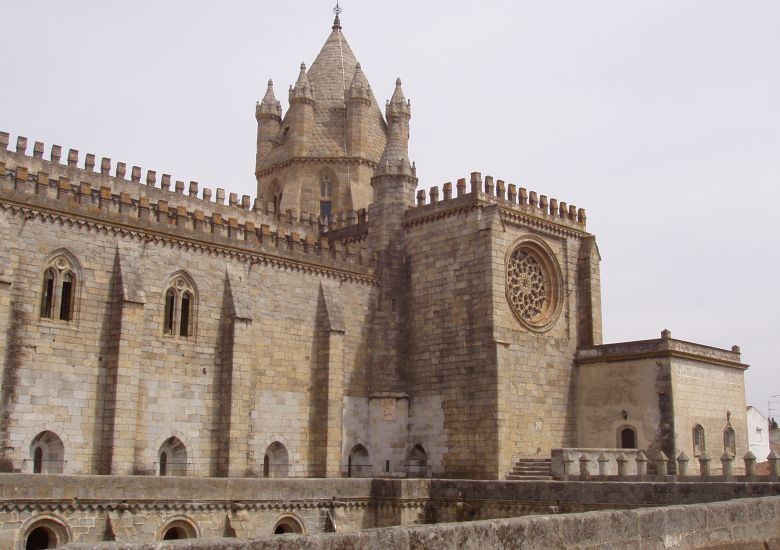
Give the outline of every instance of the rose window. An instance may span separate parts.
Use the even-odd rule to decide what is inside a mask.
[[[509,266],[508,283],[510,298],[520,316],[529,322],[533,322],[544,310],[547,299],[545,292],[545,278],[543,270],[539,263],[528,250],[518,249],[512,255]]]
[[[522,324],[534,330],[544,330],[551,325],[558,313],[558,289],[560,284],[558,272],[554,258],[534,242],[524,242],[517,246],[507,258],[507,269],[506,292],[508,300],[515,314]]]

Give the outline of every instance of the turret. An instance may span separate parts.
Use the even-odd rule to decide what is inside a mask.
[[[387,104],[388,141],[371,182],[373,190],[373,200],[369,207],[369,217],[368,242],[371,253],[376,260],[376,268],[380,278],[379,287],[379,306],[372,326],[377,334],[381,334],[372,348],[371,392],[394,392],[404,389],[401,374],[406,367],[407,359],[403,342],[403,325],[409,310],[406,291],[403,287],[406,267],[405,263],[403,218],[405,211],[415,206],[415,192],[418,181],[408,158],[409,119],[411,115],[410,104],[405,98],[398,78],[392,98]]]
[[[410,102],[405,99],[401,86],[401,81],[399,77],[396,81],[396,86],[393,95],[386,105],[386,117],[388,124],[388,140],[375,175],[394,174],[401,174],[412,176],[412,168],[408,158],[409,122],[411,115]],[[413,198],[409,204],[413,204]]]
[[[361,67],[360,63],[357,63],[351,84],[346,93],[346,111],[347,115],[346,128],[347,154],[352,157],[360,157],[365,158],[368,152],[368,118],[370,114],[372,93],[371,88]]]
[[[256,117],[258,126],[257,139],[256,166],[256,174],[273,146],[273,141],[279,133],[282,113],[280,102],[276,100],[273,89],[273,81],[269,79],[267,90],[261,102],[258,102],[256,106]]]
[[[301,63],[299,76],[294,87],[290,88],[289,95],[290,106],[287,119],[289,123],[289,131],[285,127],[286,137],[290,144],[290,149],[293,157],[305,156],[308,151],[308,142],[311,136],[314,125],[314,106],[315,102],[306,72],[306,63]]]

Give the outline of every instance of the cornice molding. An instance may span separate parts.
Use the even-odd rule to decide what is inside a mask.
[[[375,169],[378,163],[363,157],[295,157],[272,165],[255,172],[256,178],[265,177],[277,171],[288,167],[294,164],[324,163],[329,164],[364,164]]]
[[[230,259],[282,269],[289,269],[317,275],[324,275],[335,279],[376,286],[379,278],[369,274],[332,267],[305,261],[277,256],[264,252],[248,250],[244,248],[200,240],[193,237],[187,237],[149,228],[141,228],[116,221],[95,217],[80,213],[72,214],[35,205],[18,203],[3,196],[0,200],[0,208],[30,220],[38,219],[52,223],[83,228],[132,239],[146,243],[152,243],[192,250],[211,255],[215,254]]]

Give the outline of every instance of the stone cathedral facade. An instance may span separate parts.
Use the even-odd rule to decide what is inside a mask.
[[[376,476],[503,478],[522,458],[549,457],[556,448],[639,448],[650,454],[746,453],[744,370],[738,348],[723,350],[673,339],[667,331],[658,339],[603,345],[598,246],[587,228],[585,210],[479,173],[421,191],[407,148],[411,110],[399,80],[382,110],[336,19],[321,52],[289,90],[289,108],[284,113],[271,84],[257,108],[256,200],[175,180],[169,175],[62,148],[0,133],[0,461],[3,471],[83,474],[260,477],[311,477]]]

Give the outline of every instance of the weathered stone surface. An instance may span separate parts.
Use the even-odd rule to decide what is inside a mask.
[[[758,511],[768,505],[773,506],[780,496],[758,499],[748,499],[719,503],[718,507],[727,513],[716,521],[701,522],[701,518],[709,513],[713,505],[694,505],[619,511],[604,511],[555,516],[541,516],[426,526],[383,528],[351,533],[311,535],[290,535],[237,542],[224,539],[214,539],[173,543],[165,547],[197,549],[203,548],[274,549],[316,548],[326,550],[369,549],[390,549],[407,550],[424,548],[431,550],[459,548],[476,550],[482,548],[543,550],[558,548],[581,550],[603,548],[625,549],[664,548],[710,550],[744,550],[777,548],[780,541],[780,518],[761,519]],[[118,543],[73,544],[66,547],[76,550],[119,549],[142,550],[157,548],[153,545]],[[731,508],[750,512],[747,518],[739,512],[730,515]]]

